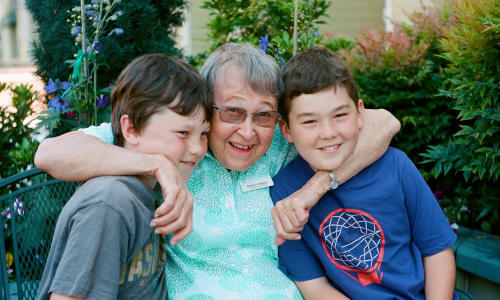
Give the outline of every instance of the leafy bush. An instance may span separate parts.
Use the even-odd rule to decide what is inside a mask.
[[[431,146],[425,155],[427,162],[434,162],[435,175],[445,177],[462,175],[466,182],[456,188],[460,197],[445,199],[452,206],[462,203],[465,208],[456,212],[457,218],[463,218],[469,224],[480,224],[482,230],[500,234],[500,187],[497,182],[500,175],[500,140],[497,135],[500,130],[500,109],[499,105],[500,85],[500,69],[498,64],[500,60],[500,2],[493,0],[464,0],[452,2],[451,8],[456,19],[455,26],[445,26],[440,43],[443,52],[441,56],[448,63],[444,70],[444,75],[450,78],[450,84],[440,95],[447,97],[453,109],[457,110],[460,129],[438,146]],[[470,218],[466,215],[470,211],[474,217]]]
[[[41,117],[41,126],[48,127],[53,135],[58,135],[75,128],[83,127],[109,120],[109,98],[110,86],[124,67],[136,57],[146,53],[159,52],[180,56],[180,51],[175,48],[175,42],[172,37],[176,28],[182,24],[182,12],[186,4],[186,0],[154,1],[156,0],[141,1],[101,0],[83,1],[74,0],[70,1],[54,0],[43,1],[27,0],[27,6],[35,20],[38,39],[34,44],[33,54],[37,67],[37,73],[51,88],[46,90],[49,94],[47,100],[49,108]],[[82,34],[82,20],[85,20],[86,34]],[[81,45],[85,42],[86,46]]]
[[[121,70],[132,60],[136,57],[146,53],[160,52],[179,56],[181,52],[175,48],[175,42],[173,38],[174,32],[183,22],[182,11],[186,5],[186,0],[172,0],[164,1],[146,0],[144,1],[119,1],[119,9],[123,11],[123,16],[117,19],[114,27],[122,28],[124,32],[122,36],[112,35],[102,43],[102,51],[98,58],[98,64],[106,65],[99,70],[100,83],[99,88],[105,87],[116,79]],[[36,24],[37,39],[34,43],[33,54],[37,68],[37,73],[47,84],[50,78],[54,79],[58,78],[63,81],[67,81],[72,71],[69,65],[65,61],[74,59],[74,54],[79,47],[74,45],[74,40],[70,34],[73,25],[66,20],[72,16],[71,9],[80,4],[80,0],[27,0],[26,5]],[[104,0],[101,2],[113,2],[113,0]],[[87,0],[87,5],[92,1]]]
[[[457,128],[454,122],[457,113],[450,108],[449,98],[442,96],[437,96],[440,90],[447,81],[447,77],[439,71],[446,65],[446,61],[439,57],[439,45],[440,29],[447,20],[435,10],[428,9],[422,12],[415,13],[409,17],[417,26],[395,23],[393,32],[386,32],[382,30],[368,30],[362,31],[356,45],[351,50],[343,52],[359,87],[361,96],[367,107],[384,108],[392,112],[402,123],[401,132],[393,139],[393,145],[406,152],[411,159],[416,162],[421,160],[419,154],[425,151],[429,145],[439,144],[447,139]],[[419,167],[425,178],[430,181],[432,167],[424,165]]]
[[[282,65],[292,56],[293,48],[294,1],[254,0],[241,0],[237,1],[231,0],[205,0],[202,7],[210,11],[210,19],[207,25],[209,32],[209,38],[212,42],[211,51],[223,44],[229,42],[246,42],[260,46],[263,50],[277,59],[278,63]],[[326,11],[331,3],[326,0],[312,0],[310,1],[299,1],[298,22],[298,51],[309,48],[321,42],[323,37],[319,34],[317,25],[325,22],[320,18],[326,16]],[[199,63],[197,59],[193,61]]]
[[[0,149],[3,149],[0,153],[0,179],[4,179],[32,166],[33,159],[38,143],[32,136],[33,132],[32,128],[24,125],[25,117],[35,114],[31,106],[39,96],[29,85],[9,86],[4,83],[0,83],[0,92],[10,92],[12,95],[12,106],[14,110],[6,106],[0,107]],[[3,189],[0,194],[7,193]]]
[[[394,139],[392,144],[406,152],[419,168],[434,192],[450,221],[496,234],[500,233],[499,196],[496,182],[500,173],[499,162],[499,140],[495,136],[499,130],[500,113],[498,108],[499,82],[498,62],[499,58],[499,2],[487,0],[479,1],[466,0],[462,1],[451,1],[441,8],[428,8],[408,16],[414,25],[395,23],[393,33],[380,30],[364,30],[356,41],[357,45],[341,52],[352,69],[362,97],[368,107],[387,108],[402,122],[402,130]]]

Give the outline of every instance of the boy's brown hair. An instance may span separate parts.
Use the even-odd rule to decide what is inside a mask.
[[[120,122],[121,115],[128,115],[135,129],[139,134],[151,116],[167,107],[178,114],[185,116],[191,115],[196,109],[201,108],[205,113],[205,120],[210,121],[212,114],[212,99],[204,82],[196,69],[184,61],[161,54],[146,54],[135,59],[121,72],[111,95],[112,112],[111,117],[115,144],[122,147],[124,143]],[[171,106],[176,99],[180,99],[175,106]]]
[[[288,116],[291,106],[291,101],[302,94],[312,94],[332,87],[335,89],[340,86],[345,88],[349,96],[355,103],[357,108],[359,98],[353,77],[346,63],[338,56],[331,51],[323,47],[315,47],[297,54],[287,63],[283,71],[284,92],[279,101],[279,111],[284,121],[288,122]]]

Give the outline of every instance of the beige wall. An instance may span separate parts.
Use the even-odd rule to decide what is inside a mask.
[[[384,0],[333,0],[331,5],[327,11],[329,18],[325,19],[327,23],[320,26],[320,32],[323,33],[329,32],[335,36],[354,37],[361,28],[383,28],[384,24],[383,25],[382,15],[384,7]]]
[[[30,54],[30,50],[32,42],[34,29],[31,17],[25,6],[24,0],[0,0],[0,24],[2,24],[11,13],[13,10],[15,17],[15,22],[14,26],[0,26],[0,67],[19,66],[32,66],[33,64]]]
[[[437,5],[441,4],[444,0],[392,0],[393,14],[394,19],[400,21],[404,22],[408,22],[408,19],[406,15],[409,12],[422,9],[422,3],[427,6],[432,5]]]

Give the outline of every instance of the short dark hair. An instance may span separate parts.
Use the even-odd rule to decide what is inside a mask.
[[[198,108],[202,108],[205,113],[205,120],[210,121],[212,114],[212,100],[205,83],[196,69],[182,60],[170,57],[164,54],[146,54],[135,59],[121,72],[111,95],[112,112],[111,117],[115,144],[122,147],[124,143],[120,122],[121,116],[127,114],[132,122],[134,129],[140,133],[151,116],[166,107],[181,115],[191,115]],[[179,101],[175,106],[170,106],[178,97]]]
[[[291,106],[291,101],[302,94],[310,94],[331,88],[344,87],[351,99],[355,102],[356,106],[359,99],[353,76],[345,62],[338,56],[326,48],[322,47],[315,47],[304,51],[294,56],[286,65],[283,71],[284,92],[279,101],[279,111],[283,119],[288,123],[288,116]]]

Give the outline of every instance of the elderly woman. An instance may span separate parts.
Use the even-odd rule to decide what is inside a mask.
[[[301,295],[290,280],[277,269],[277,249],[271,213],[272,204],[268,188],[272,183],[271,178],[296,155],[294,147],[287,143],[276,128],[278,118],[277,99],[283,90],[279,69],[274,60],[259,49],[249,45],[227,44],[217,49],[207,60],[201,72],[211,89],[215,111],[209,136],[209,152],[195,169],[185,189],[175,166],[164,157],[133,152],[112,145],[112,131],[109,124],[89,128],[82,132],[74,132],[44,141],[39,147],[35,160],[37,166],[63,180],[83,180],[100,175],[116,175],[145,174],[156,177],[163,189],[165,200],[152,223],[159,233],[170,234],[170,244],[175,246],[168,247],[167,279],[170,299],[300,299]],[[399,122],[386,111],[373,111],[367,110],[367,125],[363,130],[357,147],[348,167],[334,171],[340,182],[344,182],[383,154],[393,134],[399,130]],[[304,189],[314,189],[317,185],[312,184]],[[193,202],[189,190],[194,198],[194,210],[191,206]],[[104,143],[92,136],[98,136]]]

